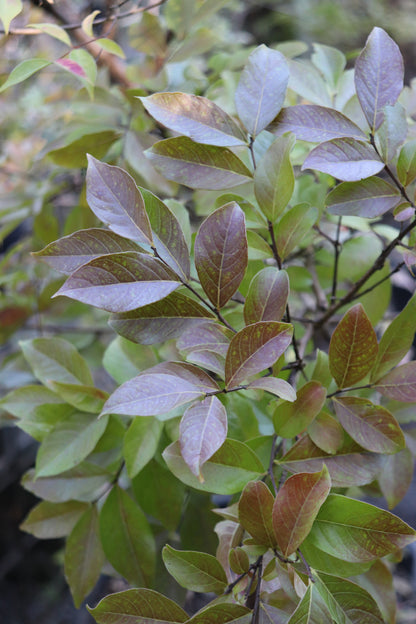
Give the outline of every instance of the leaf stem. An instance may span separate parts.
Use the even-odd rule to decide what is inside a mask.
[[[297,552],[304,565],[305,566],[307,575],[309,579],[312,583],[315,583],[315,579],[313,576],[312,571],[309,565],[300,549],[297,549]]]
[[[360,386],[356,386],[339,389],[330,394],[327,395],[327,399],[328,399],[345,392],[358,391],[356,390],[366,389],[374,387],[374,383],[370,383]]]
[[[338,274],[339,258],[341,251],[341,245],[339,241],[342,221],[341,215],[338,219],[336,234],[336,238],[334,242],[334,264],[333,269],[332,288],[330,301],[332,305],[336,301],[336,297],[338,278]]]

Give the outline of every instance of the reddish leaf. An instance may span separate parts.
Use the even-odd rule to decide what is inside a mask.
[[[336,419],[328,413],[324,411],[320,412],[308,427],[308,433],[314,444],[327,453],[334,454],[342,445],[344,441],[344,432],[342,427]]]
[[[328,210],[331,214],[357,216],[369,218],[373,218],[381,215],[401,203],[402,199],[399,189],[386,181],[378,177],[372,177],[356,182],[344,182],[335,187],[335,189],[329,193],[326,199],[326,203]]]
[[[327,173],[341,180],[348,181],[355,181],[375,175],[384,168],[384,163],[380,161],[374,149],[367,143],[350,138],[339,138],[321,144],[312,150],[305,160],[302,169],[313,169]]]
[[[182,456],[192,472],[202,481],[204,480],[201,472],[201,468],[206,461],[220,448],[227,436],[227,415],[224,407],[217,397],[212,396],[206,398],[202,401],[193,405],[186,410],[181,420],[179,428],[179,440]]]
[[[236,202],[231,202],[218,209],[203,222],[197,234],[195,241],[195,264],[201,284],[213,305],[218,309],[224,306],[238,288],[243,278],[248,261],[247,248],[247,243],[244,214]]]
[[[248,378],[272,366],[288,347],[292,338],[293,328],[290,324],[269,321],[256,323],[247,326],[235,335],[231,341],[226,358],[225,372],[226,388],[230,389],[239,385]]]
[[[143,198],[132,177],[126,172],[118,167],[108,165],[88,155],[87,186],[87,200],[90,207],[99,219],[105,223],[116,233],[129,239],[148,244],[152,243],[152,234],[149,221],[145,210]]]
[[[363,379],[372,368],[377,357],[378,347],[376,334],[361,304],[355,304],[344,316],[338,324],[332,336],[329,348],[329,363],[331,373],[340,389],[351,386]]]
[[[132,252],[105,255],[94,259],[77,269],[67,280],[54,296],[64,295],[68,297],[111,312],[124,312],[159,301],[168,295],[181,285],[178,277],[159,260],[147,254]]]
[[[404,448],[400,452],[384,457],[381,471],[378,477],[378,482],[383,495],[387,502],[389,509],[393,509],[404,497],[412,482],[414,463],[412,454],[408,448]]]
[[[320,472],[310,473],[302,473],[290,476],[279,490],[273,505],[273,525],[276,538],[280,549],[285,557],[289,556],[296,551],[308,534],[319,510],[331,490],[331,482],[327,468],[324,465]]]
[[[186,354],[196,351],[211,351],[219,354],[225,356],[229,347],[230,339],[232,335],[231,331],[226,329],[218,323],[212,322],[200,323],[197,328],[182,335],[177,342],[178,349]]]
[[[247,484],[241,495],[238,508],[239,521],[243,528],[250,534],[257,544],[264,545],[271,548],[276,547],[277,543],[273,528],[272,517],[272,513],[274,498],[269,489],[262,481],[252,481]]]
[[[383,395],[394,400],[407,403],[411,403],[416,401],[416,361],[412,361],[397,367],[382,377],[374,387]]]
[[[403,434],[399,425],[391,413],[386,409],[380,406],[375,405],[366,399],[355,397],[333,398],[336,414],[342,426],[357,443],[364,448],[371,451],[379,453],[395,453],[405,446],[405,442]]]
[[[404,71],[402,56],[396,43],[380,28],[374,27],[367,40],[366,45],[357,59],[355,69],[355,83],[357,95],[369,125],[372,133],[380,126],[384,118],[383,108],[388,105],[394,105],[402,91]]]
[[[279,436],[287,438],[292,438],[304,431],[309,425],[321,410],[326,399],[326,388],[316,381],[312,381],[307,383],[298,391],[296,400],[292,403],[285,402],[277,406],[273,416],[273,420],[275,431]]]
[[[283,270],[279,270],[275,267],[266,267],[258,272],[253,278],[250,284],[244,307],[244,315],[245,323],[249,324],[261,321],[280,321],[285,312],[289,293],[289,281],[287,273]]]
[[[87,78],[85,71],[80,64],[68,58],[62,58],[64,59],[59,59],[54,62],[59,65],[73,74],[80,78]]]

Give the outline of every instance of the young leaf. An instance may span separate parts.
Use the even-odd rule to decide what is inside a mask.
[[[281,137],[275,139],[261,160],[254,174],[254,191],[261,210],[270,222],[274,222],[283,211],[289,202],[293,193],[294,187],[294,175],[292,165],[290,161],[290,153],[295,143],[295,136],[290,133]]]
[[[391,413],[383,407],[375,405],[368,400],[356,397],[342,397],[333,399],[336,414],[342,426],[357,443],[364,448],[371,451],[384,454],[395,453],[405,447],[405,440],[401,429],[398,423]]]
[[[286,558],[295,552],[308,534],[319,510],[329,494],[331,487],[331,480],[327,469],[324,465],[320,472],[296,474],[288,478],[278,492],[274,503],[272,512],[274,532],[280,549]]]
[[[231,202],[219,208],[206,219],[200,227],[195,240],[195,264],[201,284],[210,300],[217,310],[222,308],[237,290],[243,278],[248,263],[247,248],[247,243],[244,213],[236,202]]]
[[[227,435],[227,415],[224,407],[217,397],[213,396],[206,398],[202,401],[193,405],[186,410],[181,420],[179,427],[179,440],[182,456],[193,474],[203,481],[203,476],[201,473],[201,468],[205,463],[221,446],[225,440]]]
[[[381,171],[384,167],[384,163],[381,162],[373,148],[367,143],[349,138],[341,138],[322,143],[313,149],[306,158],[302,166],[302,170],[307,169],[314,169],[331,175],[343,181],[357,181],[374,175]]]
[[[188,614],[178,605],[170,599],[159,593],[153,590],[140,588],[141,589],[130,589],[108,595],[101,600],[95,608],[86,607],[98,624],[115,624],[119,622],[131,620],[138,624],[152,624],[152,622],[159,624],[171,623],[184,623],[189,620]]]
[[[273,420],[275,431],[279,436],[286,438],[292,438],[304,431],[320,412],[326,399],[326,388],[316,381],[312,381],[305,384],[297,393],[297,397],[295,401],[291,403],[286,402],[278,405],[274,412]]]
[[[54,297],[62,295],[114,313],[126,312],[161,300],[179,287],[181,283],[175,273],[159,260],[143,253],[127,252],[103,256],[94,259],[79,268],[71,275],[60,289],[55,293]]]
[[[264,390],[279,397],[283,400],[293,402],[296,398],[296,393],[293,387],[289,383],[282,379],[268,376],[257,379],[248,384],[247,388],[258,389]]]
[[[228,148],[197,143],[186,137],[174,137],[156,143],[145,152],[150,161],[161,174],[168,179],[193,188],[212,190],[218,190],[232,187],[251,181],[252,175],[242,161]]]
[[[39,257],[56,270],[66,274],[71,274],[79,267],[96,258],[107,254],[111,254],[129,251],[139,251],[138,247],[135,243],[112,232],[103,229],[93,228],[73,233],[49,244],[42,250],[38,252],[33,252],[32,255]]]
[[[403,88],[404,69],[402,56],[397,45],[382,28],[374,27],[367,40],[366,45],[357,59],[355,69],[355,83],[357,95],[362,109],[368,122],[372,134],[378,129],[384,119],[383,108],[388,105],[393,106],[396,102]]]
[[[157,93],[150,96],[139,98],[146,109],[154,119],[166,127],[199,143],[220,146],[233,146],[246,144],[247,140],[245,134],[229,115],[207,98],[185,93],[173,92]]]
[[[98,533],[99,525],[97,509],[95,505],[89,507],[84,513],[74,528],[67,540],[65,552],[65,574],[76,608],[79,608],[83,600],[91,591],[94,587],[100,575],[105,559]]]
[[[406,116],[406,111],[402,105],[398,102],[393,106],[386,106],[383,110],[384,120],[376,134],[376,144],[379,152],[384,163],[389,163],[395,156],[398,149],[405,141],[408,130]]]
[[[250,377],[261,372],[274,364],[287,348],[292,340],[293,328],[290,324],[271,321],[263,321],[246,326],[231,339],[226,358],[225,373],[226,386],[228,390],[239,385]]]
[[[333,416],[323,410],[310,424],[307,431],[309,436],[314,444],[327,453],[331,454],[335,454],[342,445],[344,441],[344,432],[342,427],[338,421]]]
[[[130,425],[124,437],[123,450],[123,455],[125,459],[128,474],[131,479],[137,475],[155,455],[163,429],[163,424],[155,418],[151,416],[134,419]]]
[[[8,35],[11,21],[22,11],[22,0],[8,0],[0,2],[0,18],[3,23],[4,29],[5,34]]]
[[[177,342],[177,348],[187,354],[196,351],[211,351],[225,356],[229,347],[230,339],[232,335],[231,331],[225,328],[218,323],[208,321],[200,324],[197,328],[190,332],[184,333]]]
[[[337,215],[359,216],[369,218],[374,218],[379,216],[401,203],[402,199],[399,189],[379,177],[371,177],[357,182],[345,182],[338,185],[326,197],[326,203],[329,213]]]
[[[101,510],[100,517],[100,535],[105,555],[113,567],[132,584],[146,586],[152,583],[155,567],[155,542],[151,529],[145,516],[141,510],[125,491],[118,486],[114,486],[107,498]]]
[[[397,367],[377,381],[377,384],[373,387],[384,396],[394,400],[407,403],[411,403],[416,401],[416,361],[412,361]]]
[[[338,324],[332,335],[329,350],[329,363],[331,373],[340,389],[351,386],[363,379],[372,368],[376,360],[378,349],[377,336],[361,304],[356,304],[347,312]]]
[[[80,502],[75,500],[61,503],[54,503],[44,500],[33,507],[19,528],[33,535],[39,539],[51,539],[65,537],[70,533],[82,515],[86,510],[87,506],[85,502]]]
[[[152,244],[152,234],[148,217],[145,210],[143,198],[132,177],[126,172],[118,167],[105,164],[89,155],[86,181],[87,187],[87,200],[90,207],[98,218],[109,226],[115,233],[140,243]]]
[[[167,545],[162,549],[162,555],[164,563],[168,571],[181,586],[191,591],[202,592],[214,592],[218,594],[222,593],[228,584],[224,570],[218,560],[213,556],[205,553],[190,551],[181,551],[173,549],[171,546]]]
[[[309,536],[312,542],[322,550],[336,557],[352,562],[360,562],[373,561],[406,546],[414,541],[416,537],[416,532],[408,525],[396,516],[367,503],[336,494],[330,494],[322,506],[316,518]]]
[[[25,80],[45,67],[51,64],[51,61],[39,58],[32,58],[23,61],[16,66],[10,73],[6,80],[0,87],[0,94],[8,88]]]
[[[399,155],[397,163],[397,173],[400,181],[403,185],[405,187],[413,181],[416,177],[416,139],[407,142],[402,148]]]
[[[262,481],[252,481],[246,485],[241,495],[238,507],[238,513],[240,524],[251,536],[257,544],[263,545],[271,548],[275,548],[277,544],[275,534],[273,529],[272,512],[274,502],[274,498],[269,489]]]
[[[289,254],[296,248],[306,235],[311,231],[313,226],[317,220],[319,215],[317,208],[311,207],[307,204],[303,203],[295,206],[285,213],[279,222],[277,230],[276,243],[277,249],[281,259],[282,260],[286,259]]]
[[[403,499],[411,484],[413,476],[413,458],[412,454],[408,448],[405,448],[393,455],[388,455],[383,458],[382,468],[377,479],[382,493],[387,502],[389,509],[392,509]]]
[[[251,281],[244,306],[244,320],[247,325],[261,321],[280,321],[285,313],[289,291],[289,280],[286,271],[269,266],[264,268],[257,272]]]
[[[353,122],[341,113],[331,108],[315,105],[295,105],[287,108],[283,108],[279,114],[269,127],[269,131],[279,136],[289,131],[293,132],[298,140],[320,143],[326,141],[346,137],[360,141],[365,141],[367,138],[364,132]]]

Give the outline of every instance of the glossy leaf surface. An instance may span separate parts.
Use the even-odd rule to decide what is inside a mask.
[[[275,534],[273,529],[272,514],[274,498],[266,484],[261,481],[252,481],[247,484],[241,495],[238,506],[238,515],[241,526],[249,533],[256,543],[272,548],[276,547],[277,543]]]
[[[228,622],[238,624],[250,624],[252,616],[252,611],[246,607],[239,604],[229,603],[217,604],[209,605],[195,614],[192,618],[188,620],[189,624],[224,624]]]
[[[88,607],[89,612],[91,613],[98,624],[121,624],[124,622],[133,621],[137,624],[149,624],[153,622],[160,624],[167,622],[175,622],[183,623],[188,620],[188,616],[184,610],[172,600],[153,590],[140,588],[141,589],[129,589],[124,591],[111,594],[103,598],[95,608]]]
[[[218,560],[213,556],[205,553],[189,551],[181,551],[173,549],[171,546],[167,545],[163,548],[162,555],[166,568],[179,584],[189,590],[199,592],[209,592],[222,593],[228,584],[224,570]]]
[[[289,280],[286,271],[277,269],[276,267],[265,267],[255,274],[250,284],[249,289],[244,306],[244,319],[247,325],[261,321],[280,321],[285,313],[289,291]]]
[[[369,218],[374,218],[383,214],[398,205],[403,200],[398,189],[389,183],[382,179],[377,177],[371,177],[364,180],[356,182],[346,182],[342,183],[329,193],[326,199],[326,204],[331,214],[357,216]]]
[[[380,379],[378,381],[375,387],[380,393],[389,398],[400,402],[411,403],[416,401],[416,361],[412,361],[395,368]]]
[[[347,622],[353,624],[383,624],[384,621],[382,617],[376,602],[366,590],[355,583],[345,579],[319,574],[316,580],[316,587],[321,597],[328,608],[334,621]]]
[[[384,167],[384,163],[380,161],[374,149],[366,143],[349,138],[339,138],[321,144],[312,150],[305,160],[302,169],[314,169],[331,175],[343,181],[357,181],[374,175],[381,171]]]
[[[262,378],[257,379],[252,382],[247,386],[248,388],[264,390],[279,397],[280,398],[291,402],[295,401],[296,397],[296,393],[293,387],[287,382],[283,379],[274,377],[267,376]]]
[[[61,503],[54,503],[44,500],[33,507],[19,528],[41,539],[49,539],[65,537],[70,533],[87,508],[86,504],[75,500]]]
[[[287,622],[287,624],[333,624],[333,620],[328,609],[320,597],[317,590],[312,583],[308,587],[306,592],[300,601],[291,617]]]
[[[320,412],[326,399],[326,389],[318,382],[312,381],[307,383],[297,391],[297,397],[295,401],[290,403],[280,403],[274,412],[273,420],[275,431],[279,436],[286,438],[291,438],[299,434],[308,427],[313,420]]]

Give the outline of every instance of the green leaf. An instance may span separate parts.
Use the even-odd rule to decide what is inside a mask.
[[[309,436],[315,445],[327,453],[331,454],[335,454],[342,445],[344,441],[344,434],[343,429],[339,422],[332,416],[323,410],[310,424],[307,431]]]
[[[346,65],[346,57],[342,52],[335,48],[330,46],[314,43],[313,44],[314,53],[310,56],[313,63],[321,72],[330,85],[335,89],[339,80],[342,75]]]
[[[415,541],[416,532],[408,525],[396,516],[367,503],[336,494],[331,494],[320,509],[310,533],[310,537],[313,544],[333,556],[352,562],[365,562],[380,558]]]
[[[356,181],[373,176],[381,171],[384,167],[384,163],[380,161],[375,150],[367,143],[350,138],[340,138],[322,143],[313,149],[306,158],[302,166],[302,170],[309,169],[314,169],[326,173],[344,181]]]
[[[247,250],[247,243],[244,213],[236,202],[231,202],[221,207],[211,214],[200,226],[195,241],[195,264],[202,287],[216,309],[222,308],[237,290],[244,276],[248,261]]]
[[[95,387],[77,384],[73,384],[56,381],[51,381],[49,385],[64,401],[81,411],[96,414],[100,413],[105,401],[109,397],[108,393]]]
[[[358,583],[368,591],[376,601],[385,621],[394,623],[396,620],[396,611],[397,607],[395,589],[393,583],[393,577],[388,565],[383,561],[376,561],[366,573],[361,575],[355,579]]]
[[[307,383],[297,391],[297,397],[295,401],[290,403],[286,402],[278,405],[273,414],[273,420],[275,432],[280,436],[286,438],[292,438],[298,435],[308,427],[321,410],[326,399],[326,388],[316,381],[312,381]]]
[[[219,604],[209,605],[201,610],[188,620],[188,624],[223,624],[235,622],[237,624],[251,624],[253,611],[242,605],[231,603],[217,603]]]
[[[290,324],[271,321],[263,321],[246,326],[232,338],[226,357],[225,372],[225,378],[227,390],[238,386],[250,377],[272,366],[288,347],[292,339],[293,328]]]
[[[93,30],[94,22],[95,18],[100,14],[100,10],[95,10],[86,16],[82,21],[82,26],[81,24],[82,29],[89,38],[94,38],[94,34]]]
[[[20,63],[13,69],[4,83],[0,86],[0,93],[4,91],[8,88],[14,85],[22,82],[38,71],[51,64],[51,62],[47,60],[39,58],[26,59]]]
[[[121,624],[121,622],[131,620],[138,624],[152,624],[152,622],[159,624],[164,624],[169,622],[184,623],[190,618],[175,602],[157,592],[149,589],[128,589],[128,590],[108,595],[101,600],[95,608],[86,607],[98,624]]]
[[[261,210],[270,222],[274,222],[286,207],[292,196],[294,188],[294,176],[293,169],[290,159],[290,153],[295,143],[295,136],[291,133],[275,139],[261,160],[256,169],[254,177],[254,191]]]
[[[6,36],[9,32],[9,27],[11,22],[22,10],[22,0],[0,0],[0,18],[3,23],[4,29]]]
[[[56,164],[62,167],[74,168],[87,167],[87,152],[91,154],[91,157],[102,158],[106,155],[110,148],[117,140],[120,136],[118,132],[111,130],[106,130],[98,133],[87,133],[77,139],[62,147],[47,152],[47,156]]]
[[[376,143],[378,151],[383,161],[387,164],[395,158],[398,149],[404,142],[406,138],[408,130],[406,115],[406,109],[398,102],[393,106],[387,106],[383,109],[384,119],[376,134]]]
[[[324,80],[321,73],[309,62],[305,61],[298,61],[291,59],[289,62],[290,77],[289,82],[289,88],[299,95],[303,99],[320,106],[331,108],[332,102],[327,83]]]
[[[195,475],[202,481],[204,480],[201,469],[207,460],[219,449],[226,439],[227,433],[227,414],[225,408],[216,396],[207,397],[202,401],[194,404],[186,410],[181,420],[179,427],[179,442],[183,458],[193,474]]]
[[[331,487],[331,482],[327,467],[323,466],[321,472],[311,473],[302,473],[294,475],[288,478],[278,492],[274,502],[272,514],[274,531],[279,547],[286,558],[295,552],[309,533],[319,510],[329,494]]]
[[[413,181],[416,177],[416,139],[413,139],[405,144],[400,151],[397,163],[397,173],[400,181],[405,187]]]
[[[44,439],[38,451],[36,462],[36,473],[37,477],[53,476],[68,470],[76,466],[90,454],[105,431],[108,421],[108,417],[98,420],[95,415],[79,412],[78,411],[58,422],[52,431]]]
[[[107,52],[107,53],[112,54],[120,58],[125,59],[126,57],[124,52],[120,45],[112,39],[104,38],[98,38],[100,39],[95,39],[95,43],[101,48]]]
[[[256,455],[248,446],[236,440],[227,439],[221,447],[204,465],[204,482],[200,482],[198,478],[190,471],[181,454],[179,442],[173,443],[164,450],[163,456],[171,472],[185,484],[199,490],[220,494],[233,494],[242,490],[248,481],[258,478],[263,472],[263,467]]]
[[[238,515],[241,526],[250,534],[257,544],[263,545],[271,548],[275,548],[277,544],[275,533],[273,529],[272,512],[274,502],[274,498],[269,489],[262,481],[251,481],[245,487],[240,498],[238,508]]]
[[[20,525],[20,529],[29,533],[40,539],[51,539],[65,537],[70,533],[87,507],[86,503],[75,501],[71,501],[60,503],[54,503],[47,501],[42,501],[32,508],[22,524]]]
[[[214,190],[226,189],[251,181],[252,175],[244,164],[232,151],[227,148],[196,143],[186,137],[176,137],[157,142],[145,154],[158,171],[165,177],[192,188]]]
[[[143,512],[127,493],[118,486],[114,486],[101,509],[100,518],[100,535],[105,555],[113,567],[132,584],[140,586],[146,586],[152,583],[155,569],[155,542],[151,529]]]
[[[260,44],[250,55],[241,75],[235,94],[235,103],[238,115],[250,135],[254,138],[274,119],[279,112],[283,104],[289,78],[289,70],[287,62],[283,54]]]
[[[155,455],[163,429],[163,424],[153,416],[147,417],[135,418],[130,425],[124,437],[123,450],[123,455],[125,459],[128,474],[131,479],[139,473]]]
[[[199,143],[220,146],[230,146],[243,145],[247,143],[247,138],[243,132],[230,116],[214,103],[204,97],[178,92],[168,92],[164,93],[157,93],[147,97],[139,97],[146,109],[154,119],[166,127]]]
[[[411,403],[416,401],[416,361],[412,361],[397,367],[377,381],[374,388],[384,396],[394,400],[407,403]]]
[[[168,571],[175,579],[179,584],[189,590],[199,592],[214,592],[218,594],[222,593],[225,589],[227,585],[227,579],[224,570],[219,562],[214,556],[204,553],[192,551],[181,551],[173,549],[171,546],[167,545],[162,549],[162,555],[164,563]]]
[[[79,608],[85,597],[91,592],[99,578],[105,559],[98,534],[99,524],[96,506],[90,506],[84,513],[72,531],[67,540],[65,552],[65,575],[72,594],[75,606]]]
[[[349,562],[339,558],[334,557],[326,552],[316,547],[308,536],[305,539],[302,544],[301,551],[309,565],[315,570],[336,576],[348,577],[366,572],[374,562]]]
[[[20,346],[25,357],[32,369],[36,377],[44,384],[48,386],[50,381],[59,381],[65,383],[75,384],[93,385],[93,379],[86,363],[73,345],[61,338],[56,337],[52,338],[38,338],[20,342]]]
[[[276,244],[281,260],[284,260],[299,244],[311,230],[318,218],[319,214],[318,210],[304,203],[293,207],[285,213],[279,222],[277,229]]]
[[[293,614],[287,622],[287,624],[333,624],[334,620],[332,618],[328,609],[320,597],[318,591],[312,583],[308,587],[306,592],[302,598]]]
[[[66,30],[56,24],[50,23],[34,23],[32,24],[27,24],[27,28],[33,28],[51,36],[52,37],[60,41],[71,48],[71,41],[69,36]]]
[[[376,334],[361,304],[356,304],[347,312],[338,324],[332,335],[329,350],[329,360],[330,370],[339,388],[345,388],[351,386],[360,381],[370,372],[375,363],[378,351],[378,346]]]
[[[392,509],[403,499],[411,484],[413,476],[413,458],[412,454],[408,448],[405,448],[393,455],[388,455],[383,458],[382,468],[377,479],[382,493],[387,502],[389,509]]]
[[[373,404],[367,399],[350,397],[333,398],[336,415],[342,426],[357,443],[364,448],[371,451],[386,454],[395,453],[404,448],[405,444],[404,436],[398,423],[391,413],[383,407]]]
[[[379,216],[401,203],[402,199],[399,189],[379,177],[372,177],[356,182],[344,182],[335,187],[328,195],[326,199],[326,203],[329,213],[337,215],[359,216],[369,218],[374,218]]]

